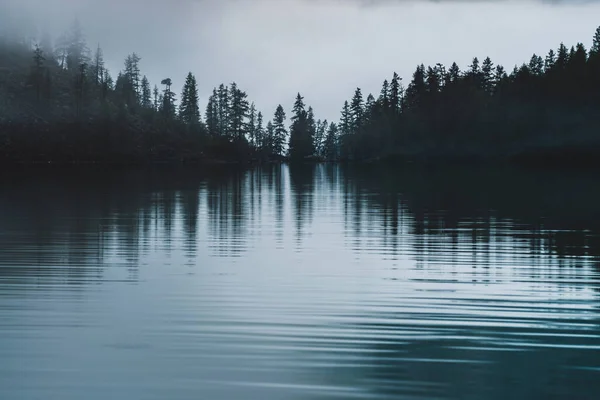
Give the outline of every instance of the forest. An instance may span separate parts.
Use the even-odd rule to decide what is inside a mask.
[[[54,41],[48,36],[33,38],[0,37],[0,163],[153,163],[325,161],[332,162],[371,162],[381,160],[493,160],[598,161],[600,150],[600,28],[596,30],[589,51],[582,42],[568,48],[563,42],[544,56],[533,54],[529,61],[508,71],[488,58],[476,58],[464,71],[455,63],[448,67],[438,63],[433,66],[418,65],[407,85],[396,73],[383,82],[380,93],[365,95],[359,87],[343,105],[338,121],[320,120],[299,92],[292,109],[287,111],[280,105],[264,115],[235,82],[215,86],[205,107],[201,107],[196,76],[190,71],[180,93],[174,93],[172,77],[152,84],[141,71],[142,58],[134,52],[125,58],[122,70],[114,74],[106,68],[102,48],[89,49],[82,24],[75,20],[67,31]]]

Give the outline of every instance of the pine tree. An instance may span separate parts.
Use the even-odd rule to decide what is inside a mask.
[[[219,136],[220,131],[219,128],[219,120],[218,97],[216,89],[214,87],[212,94],[209,98],[205,113],[206,123],[209,135],[214,137]]]
[[[44,80],[44,65],[46,58],[44,57],[43,50],[37,45],[36,45],[33,56],[33,62],[31,74],[31,79],[35,88],[36,92],[36,99],[39,101],[41,97]]]
[[[379,99],[378,99],[384,109],[384,110],[388,110],[390,102],[390,88],[389,83],[386,78],[386,80],[384,80],[380,94]]]
[[[494,65],[490,57],[486,57],[483,62],[482,67],[482,82],[484,91],[490,94],[493,92],[494,82]]]
[[[218,89],[218,94],[217,98],[218,110],[219,132],[220,136],[230,137],[228,130],[230,124],[229,119],[229,111],[230,107],[229,102],[229,88],[223,84],[221,84]]]
[[[275,128],[271,120],[267,122],[265,137],[262,144],[262,149],[269,154],[273,154],[275,153],[274,149],[275,137]]]
[[[418,66],[413,74],[413,78],[406,91],[405,102],[405,107],[408,109],[418,108],[422,101],[424,95],[427,90],[427,86],[425,80],[425,68],[423,64]]]
[[[348,101],[345,101],[341,114],[340,127],[340,135],[343,137],[351,133],[352,125],[352,116],[349,105]],[[386,98],[382,96],[383,100]]]
[[[161,84],[166,86],[163,92],[162,97],[161,111],[166,118],[173,118],[175,115],[175,93],[171,92],[172,81],[169,77],[161,81]]]
[[[155,111],[158,111],[160,108],[161,103],[160,101],[159,94],[159,90],[157,85],[155,85],[153,91],[153,106]]]
[[[317,127],[315,119],[313,107],[309,106],[307,113],[307,127],[306,136],[304,139],[306,156],[315,156],[315,139]]]
[[[282,106],[278,105],[274,115],[272,126],[273,131],[272,150],[273,154],[278,156],[283,155],[284,146],[286,141],[287,135],[287,130],[285,126],[286,115],[284,110]]]
[[[256,130],[257,132],[257,112],[256,107],[254,102],[252,102],[249,109],[248,114],[247,131],[250,143],[255,147],[257,147]]]
[[[363,118],[364,114],[363,101],[362,93],[360,88],[356,88],[350,107],[351,119],[351,133],[357,133],[363,125]],[[394,107],[393,99],[394,98],[390,97],[391,106]]]
[[[256,119],[255,138],[255,144],[256,148],[261,149],[265,148],[264,147],[265,135],[263,124],[263,114],[259,111]]]
[[[78,71],[81,65],[89,63],[89,51],[83,30],[78,19],[75,19],[70,28],[69,32],[64,36],[61,44],[63,55],[63,66],[65,63],[67,69],[73,72]]]
[[[426,74],[426,88],[427,92],[432,93],[437,93],[440,91],[441,87],[441,83],[439,79],[439,77],[437,73],[433,68],[429,66],[427,69]]]
[[[94,56],[94,60],[92,66],[93,74],[92,78],[93,82],[96,86],[101,85],[104,75],[104,69],[105,65],[103,56],[103,52],[99,44],[98,45]]]
[[[445,84],[447,85],[451,83],[457,82],[460,78],[460,69],[455,61],[453,63],[449,69],[447,74],[446,76],[446,80]]]
[[[554,67],[556,60],[556,55],[554,51],[551,48],[548,54],[545,59],[544,66],[545,72],[549,72]]]
[[[306,146],[306,142],[308,135],[307,113],[305,109],[304,98],[298,93],[293,107],[291,121],[288,151],[290,158],[295,159],[300,159],[307,155],[305,150]]]
[[[152,92],[150,86],[150,84],[146,76],[144,75],[141,82],[141,89],[142,93],[141,102],[142,107],[146,109],[151,109],[152,107]]]
[[[568,50],[564,43],[561,43],[558,50],[557,57],[555,64],[556,68],[560,71],[564,70],[565,69],[568,62],[569,58]]]
[[[541,57],[536,55],[534,53],[530,60],[529,65],[528,67],[532,75],[537,76],[542,76],[544,72],[544,61]]]
[[[131,105],[139,103],[139,100],[141,96],[140,83],[141,79],[140,76],[140,72],[139,63],[141,59],[136,53],[133,53],[127,57],[125,61],[125,66],[124,75],[128,82],[128,90],[131,92],[127,94],[128,102]]]
[[[324,155],[323,151],[324,147],[324,143],[326,138],[326,132],[329,125],[327,120],[322,121],[318,120],[316,124],[316,131],[314,139],[314,144],[315,154],[319,157],[323,157]]]
[[[600,54],[600,27],[598,27],[595,32],[593,39],[592,45],[590,49],[590,54],[596,55]]]
[[[394,72],[390,88],[390,106],[393,113],[400,113],[401,99],[402,92],[401,85],[401,79],[396,72]]]
[[[323,147],[323,155],[327,161],[336,161],[338,153],[337,148],[337,133],[338,129],[336,123],[331,123],[328,128],[327,135]]]
[[[229,130],[232,139],[241,141],[245,138],[246,130],[245,122],[249,109],[249,104],[246,93],[240,90],[235,82],[231,83],[230,96],[231,99],[229,113],[229,123],[230,121]]]
[[[198,102],[199,100],[197,82],[195,77],[190,71],[186,78],[182,92],[179,111],[179,116],[182,121],[188,124],[198,124],[200,121],[200,114]]]

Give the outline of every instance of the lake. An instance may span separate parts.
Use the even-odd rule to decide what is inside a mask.
[[[600,393],[600,189],[598,171],[467,167],[406,167],[282,166],[247,169],[220,167],[129,169],[79,167],[71,169],[3,169],[0,180],[0,400],[302,399],[599,399]]]

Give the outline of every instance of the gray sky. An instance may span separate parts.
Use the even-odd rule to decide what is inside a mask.
[[[9,22],[23,26],[31,19],[55,33],[76,16],[82,21],[91,47],[101,44],[113,76],[122,68],[122,61],[128,53],[135,51],[142,57],[141,68],[153,83],[170,76],[178,93],[188,70],[197,75],[203,108],[212,88],[220,83],[236,82],[270,119],[278,102],[289,110],[298,90],[304,95],[306,102],[314,107],[318,118],[338,119],[343,101],[350,98],[358,85],[365,93],[379,93],[382,81],[397,71],[407,84],[416,65],[457,62],[464,69],[474,56],[488,56],[508,69],[529,59],[533,52],[544,54],[562,41],[569,46],[581,40],[589,48],[593,34],[600,21],[600,1],[484,0],[476,1],[354,0],[0,0],[0,25]]]

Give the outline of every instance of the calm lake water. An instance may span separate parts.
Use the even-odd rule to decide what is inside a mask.
[[[600,190],[598,172],[463,168],[416,169],[346,168],[332,166],[276,167],[248,170],[222,169],[212,171],[189,169],[124,170],[94,169],[3,172],[0,179],[0,400],[303,399],[600,399]]]

